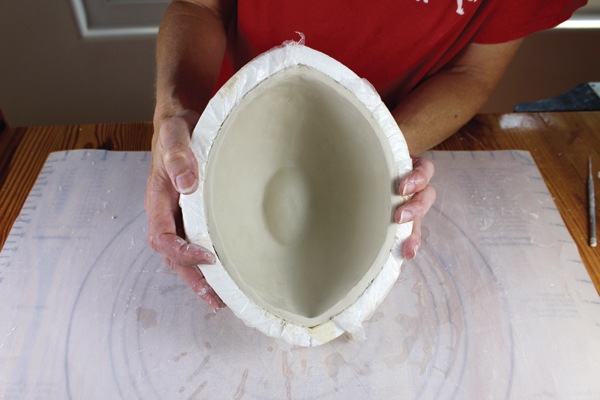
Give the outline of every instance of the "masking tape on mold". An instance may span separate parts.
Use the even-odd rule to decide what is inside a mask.
[[[259,56],[240,69],[216,94],[208,104],[193,132],[191,147],[198,160],[200,183],[198,190],[192,194],[179,197],[188,241],[213,250],[213,245],[208,230],[204,206],[204,180],[209,153],[220,128],[234,108],[251,90],[276,73],[300,65],[311,67],[329,76],[351,92],[367,109],[381,127],[388,140],[400,179],[413,169],[405,140],[391,114],[372,85],[332,58],[304,45],[304,37],[301,33],[300,42],[289,41]],[[384,299],[396,281],[402,262],[402,244],[411,233],[412,222],[397,226],[396,241],[382,269],[366,289],[352,305],[328,321],[313,327],[301,326],[285,320],[261,308],[250,300],[236,285],[218,259],[215,265],[199,265],[207,281],[233,312],[247,325],[269,336],[281,339],[295,346],[315,346],[331,341],[346,332],[355,340],[360,341],[365,339],[362,323],[371,317],[375,309]]]

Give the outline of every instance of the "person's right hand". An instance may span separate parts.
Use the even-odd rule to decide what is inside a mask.
[[[226,306],[209,285],[197,265],[215,263],[217,257],[208,250],[196,244],[190,244],[185,241],[181,211],[179,204],[179,196],[193,193],[198,187],[198,166],[196,158],[190,147],[191,133],[200,116],[196,111],[186,110],[163,121],[155,122],[154,126],[155,130],[152,145],[152,160],[147,185],[145,208],[149,218],[148,241],[152,249],[162,254],[165,262],[184,282],[216,312]]]

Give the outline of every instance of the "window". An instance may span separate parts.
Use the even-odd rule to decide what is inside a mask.
[[[85,38],[100,37],[146,35],[153,35],[157,33],[161,17],[171,0],[70,0],[74,11],[81,36]]]
[[[572,18],[559,26],[559,28],[600,28],[600,0],[588,0],[588,4],[575,12]]]
[[[158,28],[162,15],[170,2],[170,0],[71,0],[72,5],[78,25],[81,36],[85,38],[143,35],[154,35],[158,32]],[[588,4],[576,12],[572,18],[559,26],[559,28],[600,28],[600,0],[588,0]]]

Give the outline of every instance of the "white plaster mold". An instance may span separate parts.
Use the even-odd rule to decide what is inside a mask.
[[[255,58],[234,75],[209,102],[194,131],[191,145],[199,163],[200,187],[195,193],[180,198],[187,240],[215,251],[218,257],[216,265],[199,265],[209,284],[233,312],[249,326],[294,345],[313,346],[327,342],[347,331],[356,340],[365,339],[362,324],[383,300],[397,279],[402,261],[401,246],[412,230],[412,223],[399,225],[393,222],[394,210],[406,199],[394,193],[395,186],[413,167],[404,138],[392,116],[372,86],[337,61],[300,43],[288,42]]]

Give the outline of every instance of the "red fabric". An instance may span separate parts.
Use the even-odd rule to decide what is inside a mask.
[[[333,57],[373,84],[391,109],[422,80],[435,73],[470,42],[491,44],[511,41],[536,31],[550,28],[569,18],[573,11],[585,4],[586,0],[381,0],[374,1],[340,0],[312,0],[300,1],[278,0],[238,0],[237,13],[229,44],[231,56],[224,64],[219,86],[236,70],[259,54],[290,39],[299,40],[296,30],[306,35],[306,45]]]

